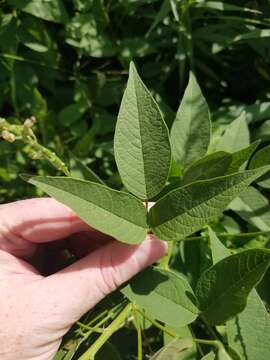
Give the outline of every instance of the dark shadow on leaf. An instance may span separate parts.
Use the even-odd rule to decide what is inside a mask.
[[[198,304],[197,300],[194,295],[194,294],[188,291],[185,291],[185,293],[186,297],[193,303],[193,306],[194,304],[197,308]]]
[[[130,283],[129,282],[131,288],[134,293],[142,295],[146,295],[155,290],[157,286],[161,284],[162,282],[166,281],[170,278],[169,277],[159,272],[152,267],[150,267],[145,270],[133,278]]]

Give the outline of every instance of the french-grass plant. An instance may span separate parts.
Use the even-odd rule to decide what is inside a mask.
[[[79,360],[94,359],[96,355],[113,334],[125,324],[134,323],[138,336],[138,360],[145,359],[142,335],[144,319],[164,333],[164,346],[150,359],[186,359],[185,355],[193,350],[193,358],[214,359],[267,359],[270,355],[270,321],[268,313],[255,288],[264,275],[270,264],[270,251],[264,248],[251,248],[233,254],[218,237],[211,227],[226,209],[231,209],[262,230],[256,234],[269,233],[269,220],[255,215],[251,216],[246,209],[257,210],[266,201],[257,187],[269,188],[269,147],[265,147],[253,156],[259,142],[249,144],[247,125],[244,113],[228,126],[222,138],[217,141],[213,140],[210,114],[207,103],[192,72],[170,133],[158,105],[138,74],[135,65],[131,62],[128,82],[122,101],[115,130],[114,145],[115,159],[124,188],[120,191],[111,188],[97,177],[91,176],[91,181],[72,177],[68,169],[56,155],[39,145],[28,121],[23,125],[11,125],[3,119],[0,124],[2,137],[8,141],[22,140],[30,146],[32,152],[46,158],[59,170],[68,176],[37,176],[23,175],[24,179],[69,207],[90,226],[124,243],[137,244],[143,241],[148,233],[153,233],[159,238],[169,242],[169,253],[157,264],[145,270],[120,289],[122,295],[112,307],[103,311],[86,324],[80,322],[80,340],[72,354],[61,349],[55,359],[70,359],[76,357],[77,351],[93,333],[98,335],[85,352],[80,355]],[[181,242],[192,241],[197,238],[205,238],[210,249],[203,254],[209,265],[200,273],[195,286],[188,281],[188,275],[170,267],[174,247]],[[197,325],[205,329],[205,338],[195,337]],[[264,345],[256,351],[256,339],[262,339]],[[261,202],[255,208],[251,196]],[[150,202],[155,202],[151,209],[146,205]],[[257,182],[256,187],[250,185]]]

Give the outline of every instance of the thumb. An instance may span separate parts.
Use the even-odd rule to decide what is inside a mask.
[[[46,303],[44,306],[51,306],[54,311],[58,308],[63,322],[67,322],[65,326],[70,326],[108,294],[135,275],[137,273],[157,260],[165,254],[167,248],[166,243],[157,239],[153,235],[149,235],[144,242],[138,245],[129,245],[114,241],[93,252],[87,256],[59,272],[44,279],[44,283],[46,296]]]

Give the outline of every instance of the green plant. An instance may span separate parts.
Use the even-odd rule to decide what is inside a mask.
[[[35,126],[35,133],[45,146],[50,148],[68,163],[70,151],[86,165],[90,165],[101,177],[109,181],[110,185],[118,189],[121,184],[117,174],[112,153],[112,141],[117,113],[124,88],[130,60],[134,59],[140,67],[143,76],[159,105],[169,126],[186,85],[190,67],[198,79],[207,98],[213,116],[214,130],[229,123],[245,109],[253,138],[269,141],[269,17],[269,0],[202,1],[165,0],[90,0],[86,1],[74,0],[41,1],[37,0],[2,0],[0,4],[0,112],[12,124],[21,125],[24,118],[34,115],[38,120]],[[36,195],[37,191],[20,180],[18,173],[32,171],[39,175],[60,174],[45,162],[30,161],[25,154],[25,148],[21,143],[11,144],[0,142],[0,201],[5,202]]]
[[[148,351],[143,343],[142,333],[151,325],[163,332],[164,346],[150,359],[184,359],[190,356],[195,359],[200,356],[206,359],[266,359],[270,353],[267,337],[270,331],[269,315],[255,288],[262,279],[270,264],[270,251],[264,248],[270,228],[268,201],[258,189],[269,189],[269,147],[265,147],[253,155],[259,142],[249,144],[249,135],[245,113],[231,123],[220,136],[212,136],[209,108],[194,75],[190,73],[189,82],[173,123],[170,134],[157,103],[139,76],[133,63],[131,63],[128,82],[122,101],[115,130],[114,145],[116,163],[123,183],[122,191],[112,189],[89,170],[87,174],[91,181],[69,176],[37,176],[23,175],[24,179],[71,208],[89,225],[123,242],[134,244],[143,241],[147,233],[153,233],[158,237],[169,242],[168,254],[157,264],[138,275],[89,314],[78,324],[80,331],[75,332],[76,346],[68,350],[64,345],[55,359],[67,359],[78,357],[82,360],[106,357],[106,347],[111,336],[124,326],[136,328],[138,341],[137,359],[147,358]],[[39,145],[31,129],[32,123],[28,120],[22,125],[12,125],[1,119],[0,126],[2,137],[8,141],[23,140],[30,148],[30,154],[37,154],[47,159],[59,170],[70,176],[69,170],[56,155]],[[230,225],[236,227],[231,217],[222,213],[230,210],[261,231],[244,233],[236,229],[228,230]],[[234,242],[230,244],[231,252],[225,245],[227,241],[238,237],[242,239],[256,237],[258,241],[255,246],[233,248]],[[265,340],[263,348],[255,349],[257,337]],[[92,334],[100,334],[98,338],[91,339]],[[200,258],[197,265],[194,255]],[[149,202],[156,202],[150,209]],[[81,353],[80,344],[86,351]]]

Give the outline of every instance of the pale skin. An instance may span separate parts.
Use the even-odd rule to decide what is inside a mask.
[[[113,291],[137,273],[163,256],[166,251],[166,244],[150,234],[141,245],[129,245],[121,243],[103,235],[92,229],[77,217],[69,208],[50,198],[41,198],[20,201],[0,206],[0,343],[0,360],[52,360],[57,351],[63,336],[78,319],[108,294]],[[56,254],[64,243],[80,258],[71,265],[55,272],[56,259],[48,261],[49,257],[45,257],[47,250],[52,246],[51,254]],[[43,258],[55,269],[49,271],[46,276],[38,271],[38,261]]]

